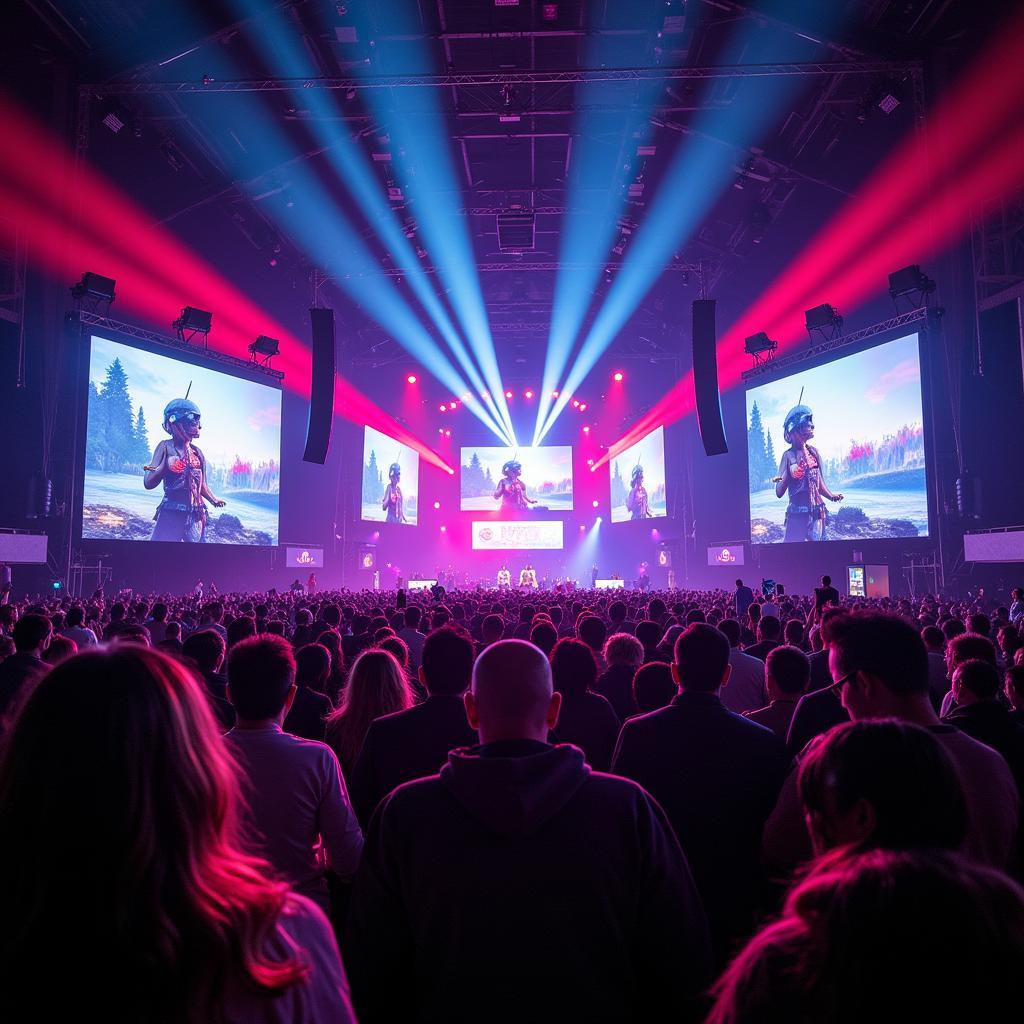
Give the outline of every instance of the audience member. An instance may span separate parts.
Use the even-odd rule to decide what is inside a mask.
[[[409,655],[409,670],[413,675],[417,674],[421,664],[426,636],[419,630],[422,613],[418,606],[410,605],[405,608],[404,625],[396,631],[397,636],[406,644]]]
[[[958,768],[939,740],[923,727],[895,720],[878,719],[841,724],[812,741],[799,767],[798,790],[816,857],[839,847],[904,849],[923,848],[960,849],[967,834],[967,808]]]
[[[716,986],[717,999],[706,1023],[827,1021],[837,1024],[860,1024],[867,1021],[1000,1021],[1024,999],[1024,890],[1002,874],[948,851],[872,849],[857,855],[823,859],[789,894],[782,917],[751,940]],[[956,968],[937,973],[953,954]]]
[[[599,675],[607,667],[604,661],[602,651],[607,635],[607,629],[604,622],[597,615],[586,615],[577,623],[577,639],[591,649],[597,664]]]
[[[327,912],[329,903],[325,871],[331,869],[344,880],[355,874],[363,844],[363,836],[349,801],[336,756],[327,745],[283,732],[282,724],[295,698],[296,663],[288,642],[265,634],[240,641],[229,651],[227,696],[237,712],[238,722],[225,738],[237,758],[244,777],[243,792],[247,797],[246,815],[261,853],[297,892],[317,902]]]
[[[631,633],[619,632],[613,634],[606,640],[603,653],[607,667],[593,686],[594,691],[608,700],[620,720],[624,720],[637,712],[632,686],[634,677],[644,661],[644,648],[640,641]]]
[[[705,906],[717,956],[723,963],[734,940],[745,935],[753,921],[761,890],[760,855],[761,829],[774,804],[789,764],[784,743],[769,730],[725,709],[718,693],[730,676],[730,643],[718,629],[706,624],[693,624],[678,638],[672,672],[680,690],[669,707],[629,720],[622,727],[611,771],[633,779],[649,791],[664,809],[684,849]]]
[[[236,720],[235,710],[227,700],[226,695],[227,680],[221,671],[226,653],[226,641],[219,633],[211,629],[205,629],[193,633],[187,637],[182,646],[182,655],[195,666],[204,682],[210,705],[224,731],[233,727]]]
[[[1014,719],[1024,725],[1024,665],[1011,665],[1005,670],[1004,685],[1004,694],[1011,709],[1011,714]]]
[[[757,658],[764,662],[769,652],[776,647],[780,645],[782,628],[779,618],[775,615],[764,614],[759,621],[757,628],[757,636],[758,642],[744,648],[744,652],[750,656]]]
[[[332,929],[316,905],[267,876],[268,865],[245,852],[239,826],[240,805],[235,766],[217,735],[199,685],[183,667],[158,652],[129,645],[80,655],[53,669],[26,703],[0,761],[0,893],[5,925],[0,938],[0,971],[5,1017],[11,1020],[70,1020],[90,1016],[113,1021],[200,1020],[265,1021],[298,1024],[314,1020],[355,1021]],[[41,973],[47,963],[60,969],[42,984]],[[54,827],[60,822],[60,842],[54,841]]]
[[[752,589],[748,586],[744,585],[742,579],[736,579],[735,584],[736,588],[734,600],[734,610],[738,623],[744,619],[751,604],[753,603],[754,597]]]
[[[529,640],[547,656],[550,656],[551,652],[558,641],[558,631],[552,622],[548,620],[542,620],[532,627]]]
[[[952,689],[956,707],[942,720],[1002,754],[1014,776],[1019,792],[1024,794],[1024,726],[1013,718],[1005,703],[1000,699],[1001,681],[1000,671],[989,662],[978,659],[972,659],[960,663],[954,671]]]
[[[740,650],[741,629],[738,620],[725,618],[720,620],[717,627],[728,639],[730,646],[729,660],[730,668],[729,678],[720,695],[723,705],[730,711],[741,714],[763,708],[768,700],[765,684],[765,666],[763,661]]]
[[[608,771],[620,726],[620,721],[610,703],[602,696],[592,691],[598,676],[598,666],[591,648],[581,641],[564,638],[559,640],[552,652],[550,661],[554,688],[561,696],[561,707],[556,735],[559,743],[571,743],[583,750],[587,763],[597,771]]]
[[[570,1020],[688,1020],[708,978],[706,934],[700,906],[679,847],[658,806],[637,785],[589,770],[579,749],[545,743],[548,731],[557,727],[560,697],[553,691],[549,663],[533,645],[510,639],[489,647],[478,659],[465,703],[470,723],[479,732],[481,746],[451,753],[440,775],[411,782],[393,791],[375,812],[354,891],[346,943],[356,1004],[362,1023],[404,1020],[564,1022]]]
[[[835,688],[852,720],[891,718],[925,727],[944,747],[958,767],[968,807],[968,830],[964,851],[983,862],[1004,869],[1011,865],[1019,817],[1018,789],[1005,760],[997,752],[937,718],[929,697],[927,653],[918,631],[897,616],[866,611],[844,616],[835,627],[830,644],[830,662]],[[791,871],[812,853],[804,816],[799,808],[795,771],[788,780],[763,834],[768,865],[779,872]]]
[[[359,755],[370,724],[377,718],[410,708],[413,702],[411,690],[405,672],[393,654],[385,650],[370,648],[358,655],[351,668],[340,706],[327,718],[326,739],[337,755],[345,777],[349,776]]]
[[[45,664],[51,667],[56,665],[79,652],[74,640],[62,634],[51,635],[50,643],[41,657]]]
[[[765,682],[769,701],[768,705],[758,710],[747,712],[745,717],[769,729],[785,743],[795,709],[809,682],[810,666],[807,656],[796,646],[782,645],[769,652],[765,664]],[[728,685],[723,692],[728,692]]]
[[[428,697],[423,703],[376,719],[371,724],[350,778],[350,791],[358,819],[366,826],[380,800],[402,783],[437,773],[443,767],[451,750],[477,745],[478,738],[466,719],[462,696],[469,685],[474,659],[474,645],[468,634],[459,627],[448,626],[433,632],[425,638],[418,678]]]
[[[65,626],[61,631],[62,635],[69,638],[75,642],[77,649],[83,651],[90,647],[96,646],[98,642],[95,632],[90,628],[84,626],[85,616],[85,610],[79,606],[72,606],[67,612],[65,619]]]
[[[33,685],[49,668],[41,659],[51,641],[52,633],[51,621],[43,614],[26,613],[16,620],[12,630],[15,652],[0,663],[0,718],[14,711]]]
[[[644,652],[644,662],[658,661],[657,649],[662,633],[660,625],[653,620],[645,619],[638,622],[635,629],[635,635],[642,645]]]
[[[670,664],[661,662],[648,662],[637,669],[632,682],[632,693],[638,714],[644,714],[667,707],[679,691],[672,676]]]
[[[306,739],[323,742],[325,738],[326,719],[333,709],[325,690],[331,667],[331,655],[327,648],[319,644],[307,644],[294,652],[296,668],[294,697],[283,724],[283,731]]]
[[[977,633],[965,632],[957,635],[948,642],[946,650],[947,689],[940,708],[940,715],[945,718],[956,706],[955,696],[951,687],[953,677],[958,666],[968,660],[983,660],[996,667],[998,663],[996,647],[988,637]]]

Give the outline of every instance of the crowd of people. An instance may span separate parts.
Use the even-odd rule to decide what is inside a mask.
[[[843,599],[826,576],[812,594],[774,598],[737,583],[735,591],[517,593],[364,591],[164,595],[9,600],[0,606],[0,976],[9,1020],[50,1020],[98,1012],[109,1021],[283,1022],[646,1021],[1003,1020],[1024,995],[1024,817],[1024,594],[1015,590],[1005,605],[940,597]]]

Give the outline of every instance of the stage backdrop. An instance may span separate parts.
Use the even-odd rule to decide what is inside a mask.
[[[387,522],[387,513],[383,504],[390,480],[389,476],[390,466],[397,463],[401,470],[399,484],[402,494],[402,522],[407,525],[417,525],[418,499],[419,453],[371,427],[365,426],[362,469],[361,519],[369,521]]]
[[[659,427],[612,459],[611,478],[611,518],[613,523],[645,518],[658,518],[667,516],[664,427]],[[634,487],[633,478],[638,469],[637,482],[647,493],[646,515],[636,494],[631,502],[630,495]]]
[[[223,509],[209,507],[205,543],[264,546],[278,544],[280,479],[281,393],[277,388],[93,335],[91,340],[87,428],[81,536],[86,539],[148,541],[153,529],[155,512],[163,497],[162,484],[149,491],[143,486],[144,466],[148,464],[158,443],[169,438],[162,425],[164,408],[171,399],[188,397],[201,411],[201,433],[195,443],[206,459],[206,479],[210,492],[227,503]]]
[[[845,495],[841,503],[824,500],[827,511],[823,540],[862,540],[929,536],[919,343],[915,333],[810,369],[800,370],[774,381],[748,389],[746,396],[751,541],[755,544],[784,543],[788,493],[778,499],[773,478],[779,475],[782,455],[790,446],[783,438],[783,424],[789,410],[801,403],[813,412],[814,435],[810,442],[821,456],[823,481],[831,492]]]

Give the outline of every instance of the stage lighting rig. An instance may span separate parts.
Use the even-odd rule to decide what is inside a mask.
[[[255,341],[248,346],[252,362],[265,366],[270,366],[272,359],[280,353],[280,340],[264,335],[259,335]]]
[[[509,210],[500,212],[496,216],[499,252],[517,254],[535,249],[535,216],[534,211],[519,207],[513,207]]]
[[[889,293],[899,312],[900,299],[906,299],[910,304],[910,309],[916,309],[927,304],[927,297],[933,294],[936,289],[936,282],[923,273],[919,265],[911,265],[900,269],[888,275]]]
[[[744,351],[752,357],[754,367],[760,366],[774,358],[775,353],[778,347],[778,342],[769,338],[766,332],[761,331],[744,339]]]
[[[184,307],[180,316],[171,323],[176,332],[179,342],[184,345],[189,345],[198,335],[204,348],[208,347],[208,337],[212,324],[212,313],[193,307]]]
[[[805,311],[805,325],[808,333],[812,338],[816,333],[824,340],[834,340],[842,335],[843,318],[832,305],[826,303]]]
[[[77,307],[96,314],[107,313],[115,298],[115,280],[90,272],[84,272],[80,282],[73,286],[70,291]]]

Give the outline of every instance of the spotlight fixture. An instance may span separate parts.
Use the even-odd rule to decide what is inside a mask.
[[[457,408],[458,403],[455,401],[451,401],[449,404],[448,408],[453,411]]]
[[[585,434],[589,434],[590,430],[591,429],[589,425],[583,427],[583,431]]]
[[[599,507],[599,500],[595,499],[592,502],[592,507],[596,509],[597,508]]]
[[[440,532],[445,533],[447,532],[447,526],[445,525],[441,525],[440,530]]]
[[[514,207],[507,211],[499,212],[496,217],[499,252],[517,254],[535,249],[535,213],[531,210]]]
[[[843,324],[843,318],[832,305],[826,303],[805,311],[805,324],[808,334],[813,337],[816,332],[826,340],[830,340],[840,336]]]
[[[579,409],[580,405],[580,404],[579,400],[573,399],[572,404],[574,408]]]
[[[616,371],[613,375],[613,380],[616,382],[622,382],[624,378],[624,375],[622,371]]]
[[[186,345],[191,343],[197,336],[201,337],[203,346],[208,347],[208,337],[212,324],[212,313],[193,307],[184,307],[180,316],[172,324],[181,343]]]
[[[115,299],[115,280],[90,272],[84,272],[81,281],[71,288],[71,295],[79,306],[87,309],[91,312],[97,312],[101,309],[106,310]]]
[[[450,437],[451,435],[451,430],[446,428],[445,433],[446,437]]]
[[[408,384],[412,385],[417,383],[418,377],[414,374],[409,374],[406,379]]]
[[[265,366],[269,366],[272,359],[280,353],[280,342],[276,339],[265,335],[261,335],[247,347],[253,363],[258,363]]]
[[[505,393],[505,398],[509,400],[513,399],[513,392],[510,390],[506,390]]]
[[[770,339],[766,332],[762,331],[745,338],[744,345],[745,354],[751,355],[755,368],[774,358],[778,345],[777,341]]]
[[[532,390],[528,390],[524,393],[524,397],[528,400],[534,398],[534,393]]]
[[[579,410],[580,412],[584,412],[587,408],[587,404],[582,402],[579,406]]]
[[[443,413],[447,410],[447,406],[444,402],[439,405],[439,411]]]
[[[435,510],[439,510],[441,508],[441,504],[440,501],[436,501],[432,504]]]
[[[555,389],[552,393],[552,398],[557,399],[559,396],[559,391]]]
[[[900,269],[888,275],[889,289],[890,296],[898,307],[900,298],[906,298],[914,309],[926,304],[927,297],[936,291],[936,282],[923,273],[919,265],[911,265]]]

